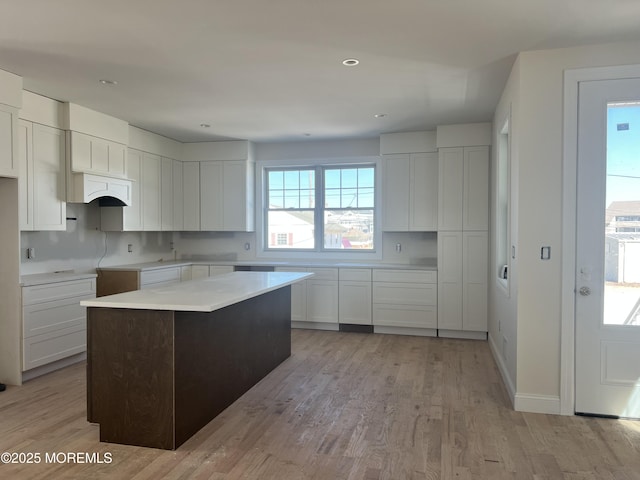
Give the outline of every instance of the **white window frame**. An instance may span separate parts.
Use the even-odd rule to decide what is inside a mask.
[[[373,261],[382,259],[382,213],[380,208],[382,187],[381,178],[381,160],[379,156],[301,160],[295,159],[260,161],[256,163],[256,253],[256,258],[292,260],[316,260]],[[351,167],[359,167],[369,165],[374,165],[376,171],[375,178],[375,191],[374,250],[359,250],[353,249],[318,251],[301,251],[285,249],[272,249],[268,250],[265,244],[265,224],[264,220],[265,204],[266,169],[285,168],[336,167],[340,166]]]

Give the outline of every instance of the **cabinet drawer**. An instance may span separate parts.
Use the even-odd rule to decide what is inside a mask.
[[[216,265],[210,265],[209,268],[209,276],[213,276],[225,274],[234,272],[234,267],[232,266]]]
[[[371,269],[347,268],[339,268],[339,281],[371,281]]]
[[[402,270],[380,269],[373,269],[373,282],[403,282],[426,283],[437,283],[437,272],[432,270]]]
[[[437,307],[433,306],[387,305],[374,305],[373,312],[373,324],[380,326],[418,328],[437,328]]]
[[[437,286],[434,284],[393,283],[373,282],[373,304],[418,305],[437,305]]]
[[[337,282],[339,276],[338,272],[338,268],[307,268],[307,271],[316,274],[311,278],[314,280],[336,280]]]
[[[23,309],[23,337],[28,338],[33,336],[52,332],[66,328],[79,326],[84,328],[86,324],[86,308],[80,305],[80,300],[95,298],[95,294],[90,296],[78,297],[75,298],[24,306]]]
[[[40,366],[86,351],[86,328],[81,327],[72,327],[61,330],[24,339],[23,358],[23,370],[28,370]]]
[[[141,272],[140,279],[141,277],[140,286],[142,288],[155,284],[162,283],[180,282],[181,278],[180,267],[173,267],[171,268],[161,269]]]
[[[22,289],[23,301],[23,305],[30,305],[44,302],[61,300],[61,299],[87,295],[91,295],[95,296],[96,290],[96,282],[95,278],[60,282],[24,287]]]

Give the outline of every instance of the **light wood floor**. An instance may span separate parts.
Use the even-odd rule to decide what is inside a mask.
[[[99,443],[97,426],[86,423],[84,365],[76,365],[0,393],[0,452],[80,452],[102,455],[109,452],[114,460],[109,464],[70,464],[0,465],[0,478],[21,479],[274,479],[504,479],[640,479],[640,422],[516,413],[512,410],[486,342],[380,335],[293,330],[293,356],[175,452]]]

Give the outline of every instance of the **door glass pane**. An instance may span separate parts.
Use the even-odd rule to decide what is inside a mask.
[[[606,205],[605,226],[605,254],[604,325],[631,325],[640,326],[640,102],[619,102],[608,104],[607,113]]]

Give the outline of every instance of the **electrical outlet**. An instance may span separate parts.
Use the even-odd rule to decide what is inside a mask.
[[[133,246],[132,244],[128,244],[127,249],[128,253],[132,253],[133,251]]]
[[[396,252],[401,253],[402,249],[402,247],[401,243],[396,243],[395,248]]]
[[[251,244],[248,242],[247,241],[244,245],[244,249],[245,251],[249,251],[251,248]]]
[[[35,259],[35,248],[31,247],[26,249],[26,255],[27,259]]]

